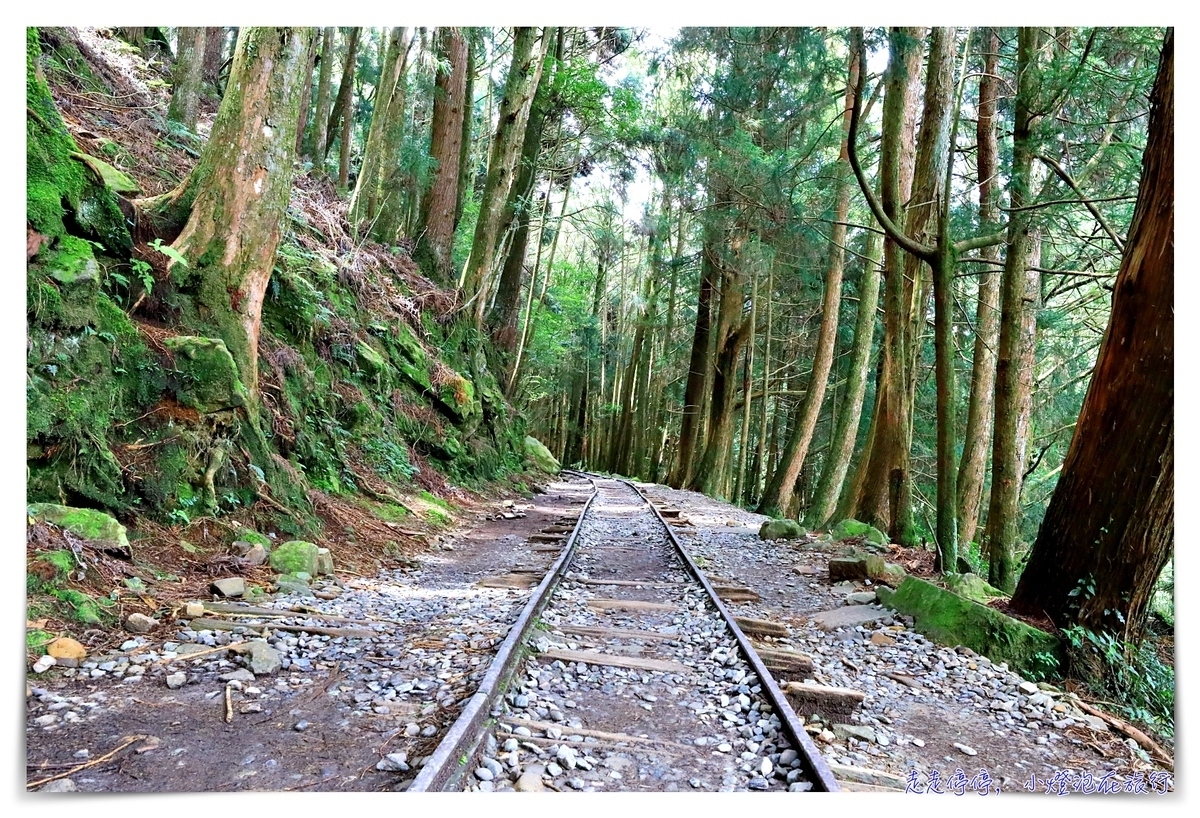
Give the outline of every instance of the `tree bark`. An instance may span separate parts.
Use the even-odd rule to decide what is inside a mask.
[[[1015,110],[1014,149],[1010,187],[1009,243],[1001,285],[1001,322],[997,369],[991,491],[987,530],[990,584],[1009,592],[1015,585],[1014,555],[1019,534],[1020,499],[1031,392],[1032,373],[1022,363],[1032,358],[1037,307],[1036,274],[1029,270],[1041,239],[1031,211],[1019,209],[1030,202],[1035,115],[1039,68],[1038,57],[1041,36],[1037,28],[1021,28],[1018,36],[1017,91]]]
[[[856,491],[847,512],[858,519],[886,530],[893,541],[911,545],[916,541],[911,508],[911,475],[909,471],[910,419],[907,396],[907,323],[910,310],[905,300],[904,259],[900,246],[890,237],[884,241],[884,335],[868,451],[862,455],[854,484]],[[880,169],[883,208],[894,223],[899,220],[904,202],[910,197],[913,180],[915,153],[912,149],[920,85],[921,41],[924,29],[896,29],[890,32],[891,52],[884,103]]]
[[[210,138],[192,175],[199,180],[191,215],[173,246],[190,264],[171,266],[172,283],[190,301],[188,326],[210,327],[226,344],[252,397],[257,400],[257,350],[263,298],[269,281],[281,232],[281,221],[290,194],[300,85],[303,81],[310,28],[242,28],[238,41],[228,89],[217,115]]]
[[[320,55],[320,64],[316,105],[313,124],[304,153],[312,158],[317,167],[323,170],[324,164],[321,158],[325,157],[329,133],[328,128],[332,101],[331,86],[334,51],[335,27],[326,27],[323,31]]]
[[[513,357],[505,352],[513,349],[517,336],[521,285],[524,269],[534,203],[532,198],[537,179],[537,161],[541,149],[542,137],[550,107],[550,90],[557,50],[546,47],[544,61],[529,113],[515,177],[509,191],[501,223],[502,227],[516,222],[511,242],[496,288],[496,297],[488,316],[488,323],[494,347],[504,360],[506,375],[510,374],[514,364]],[[549,27],[542,32],[547,44],[554,36],[556,29]]]
[[[308,125],[312,88],[312,74],[317,58],[317,39],[315,34],[310,40],[308,55],[306,59],[307,65],[305,80],[300,90],[299,117],[296,132],[296,156],[303,156],[304,135]]]
[[[467,64],[459,164],[459,181],[454,213],[454,231],[458,230],[467,198],[473,194],[476,172],[476,165],[474,161],[472,132],[475,115],[475,82],[477,70],[475,35],[467,36],[471,29],[464,29],[464,40],[466,40],[466,54]]]
[[[693,340],[685,389],[677,460],[668,481],[669,485],[678,489],[691,484],[699,441],[701,414],[705,407],[705,398],[709,373],[709,342],[711,319],[711,305],[715,268],[706,252],[702,257]]]
[[[173,89],[168,111],[168,119],[179,123],[190,131],[195,131],[198,107],[203,79],[202,74],[205,51],[206,29],[202,27],[181,27],[178,31],[177,57],[172,70]]]
[[[988,444],[991,438],[996,365],[996,352],[999,340],[999,303],[1000,273],[989,267],[979,279],[971,385],[967,420],[963,437],[964,445],[956,490],[959,541],[965,545],[973,541],[979,520]],[[982,229],[999,222],[997,171],[996,112],[997,108],[997,61],[999,42],[995,29],[985,29],[983,46],[985,60],[983,73],[980,77],[977,129],[977,173],[979,184],[979,220]],[[979,254],[986,260],[999,262],[999,247],[994,245],[983,249]]]
[[[461,141],[466,133],[469,139],[469,126],[465,129],[468,45],[460,29],[449,27],[439,29],[437,41],[437,56],[439,68],[436,75],[431,130],[430,156],[435,166],[421,208],[423,224],[419,234],[414,257],[433,280],[445,286],[451,283],[453,276],[452,250],[457,206],[460,196],[462,148]]]
[[[204,53],[202,67],[202,80],[215,97],[220,97],[220,75],[223,64],[225,33],[225,27],[207,27],[206,32]]]
[[[837,166],[837,175],[835,217],[829,242],[829,257],[825,274],[821,321],[809,384],[796,416],[780,465],[769,481],[758,507],[758,513],[777,517],[784,515],[791,506],[796,483],[806,459],[825,395],[836,342],[844,263],[844,255],[852,182],[845,136],[849,134],[854,94],[858,81],[859,55],[853,43],[849,55],[848,81],[843,110],[843,139]]]
[[[1108,632],[1132,642],[1140,638],[1156,580],[1173,551],[1174,478],[1173,355],[1174,305],[1174,112],[1173,29],[1168,29],[1151,98],[1149,132],[1135,212],[1113,293],[1112,311],[1063,469],[1012,602],[1018,610],[1045,613],[1059,626],[1077,623],[1095,632]],[[1072,593],[1092,582],[1095,589],[1072,597]]]
[[[859,303],[853,338],[846,393],[830,444],[829,453],[812,502],[805,515],[805,525],[811,529],[820,528],[829,522],[847,474],[859,428],[869,367],[879,294],[880,270],[883,243],[881,234],[871,232],[868,237],[862,276],[859,288]]]
[[[460,287],[464,304],[472,301],[476,327],[482,327],[484,313],[488,300],[489,281],[498,243],[504,206],[512,178],[531,102],[542,68],[541,55],[535,47],[537,28],[519,26],[514,33],[513,54],[508,73],[498,121],[489,156],[487,175],[469,258],[463,272]]]
[[[346,51],[343,60],[343,66],[341,80],[336,98],[326,126],[327,140],[322,153],[323,158],[327,158],[333,142],[333,136],[338,130],[338,125],[344,115],[348,115],[352,107],[353,79],[358,47],[361,35],[361,27],[355,27],[350,30],[347,40]],[[345,187],[345,180],[340,184]]]

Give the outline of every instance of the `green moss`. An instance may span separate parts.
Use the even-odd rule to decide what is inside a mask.
[[[27,653],[37,656],[46,654],[46,646],[57,637],[43,630],[37,629],[29,629],[26,633],[26,645]]]
[[[1045,674],[1047,656],[1062,658],[1062,644],[1056,637],[1003,614],[996,610],[966,599],[923,580],[909,576],[894,593],[883,587],[876,588],[880,599],[887,606],[913,617],[915,629],[929,637],[947,645],[965,645],[997,662],[1008,662],[1010,666],[1027,675]]]
[[[103,544],[114,545],[127,550],[129,546],[125,527],[109,515],[93,509],[77,508],[47,503],[34,503],[27,507],[28,515],[36,520],[48,522],[60,527],[83,539]]]
[[[269,538],[251,529],[242,528],[237,531],[236,539],[238,540],[260,545],[269,551],[273,546],[273,541]]]
[[[278,545],[272,552],[269,559],[271,568],[281,574],[307,573],[311,575],[316,573],[316,564],[319,547],[309,542],[294,540]]]
[[[104,625],[110,623],[113,617],[102,610],[96,599],[78,590],[68,588],[56,591],[53,595],[66,605],[72,617],[83,624],[96,625]]]
[[[204,414],[232,408],[246,406],[249,402],[249,395],[240,378],[239,371],[229,350],[221,339],[192,336],[174,336],[163,341],[163,345],[174,353],[176,370],[184,376],[176,393],[178,400]]]

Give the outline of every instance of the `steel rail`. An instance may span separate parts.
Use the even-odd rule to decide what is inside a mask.
[[[812,741],[789,703],[750,641],[737,624],[732,614],[718,596],[711,584],[692,559],[658,509],[631,481],[620,478],[611,478],[627,485],[650,507],[692,575],[703,588],[731,631],[762,685],[763,693],[778,716],[784,731],[793,742],[801,758],[805,771],[812,781],[815,790],[840,793],[840,787],[823,756]]]
[[[578,534],[588,511],[599,492],[594,480],[588,475],[581,475],[592,483],[593,491],[580,512],[575,525],[560,555],[535,590],[498,650],[476,691],[409,787],[405,792],[433,792],[451,790],[460,780],[466,769],[461,759],[472,757],[483,735],[482,726],[521,658],[521,645],[549,600],[573,554]]]

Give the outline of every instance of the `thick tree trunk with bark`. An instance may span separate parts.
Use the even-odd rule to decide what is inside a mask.
[[[291,187],[300,84],[303,80],[310,28],[243,28],[239,36],[228,88],[217,115],[210,138],[192,174],[199,181],[189,220],[174,245],[190,266],[173,265],[170,272],[175,286],[187,302],[188,326],[207,326],[225,342],[251,395],[257,400],[257,349],[263,299],[270,277]]]
[[[206,29],[202,27],[181,27],[178,31],[177,57],[172,72],[173,89],[168,111],[168,119],[179,123],[191,132],[195,130],[203,79],[202,72],[204,61],[206,37]]]
[[[880,268],[882,253],[882,237],[877,233],[870,233],[868,240],[859,292],[859,301],[852,346],[846,392],[831,440],[829,453],[813,500],[805,516],[805,525],[811,529],[822,527],[830,520],[847,474],[859,428],[869,368],[879,292]]]
[[[711,319],[711,302],[716,269],[707,253],[702,255],[696,317],[688,373],[686,382],[677,460],[668,481],[669,485],[679,489],[692,483],[697,450],[700,445],[701,414],[706,406],[705,399],[709,374],[709,343]]]
[[[909,469],[910,418],[908,397],[907,330],[910,309],[905,300],[904,253],[890,237],[884,242],[884,333],[869,449],[862,455],[854,485],[857,489],[846,510],[851,516],[885,529],[893,541],[909,545],[915,542],[911,503],[911,475]],[[919,92],[923,29],[894,29],[890,34],[891,54],[884,102],[880,170],[883,207],[892,221],[899,223],[904,203],[910,196],[913,180],[915,153],[912,149]]]
[[[989,266],[979,278],[971,386],[963,449],[956,490],[959,541],[965,545],[973,541],[979,520],[988,445],[991,439],[996,362],[1000,320],[999,307],[1000,273]],[[977,174],[979,182],[979,222],[985,230],[999,221],[997,174],[996,116],[998,79],[996,75],[999,41],[995,29],[986,29],[984,40],[985,65],[979,81],[979,101],[977,127]],[[983,249],[979,256],[989,261],[999,261],[999,247],[994,245]]]
[[[224,60],[225,27],[206,27],[204,54],[202,66],[202,81],[209,91],[215,96],[220,96],[220,75]]]
[[[487,175],[469,258],[462,274],[461,289],[464,303],[474,300],[475,325],[481,328],[488,299],[489,280],[500,237],[501,222],[508,190],[511,184],[530,106],[542,70],[542,55],[535,46],[539,30],[531,27],[518,27],[514,35],[513,54],[508,73],[498,121],[489,156]]]
[[[1010,187],[1009,243],[1001,285],[1001,322],[997,368],[991,492],[987,528],[987,552],[989,560],[989,583],[1008,592],[1015,585],[1014,554],[1018,540],[1021,485],[1025,462],[1025,446],[1031,397],[1032,374],[1023,363],[1032,360],[1037,303],[1036,274],[1030,271],[1041,237],[1030,210],[1018,209],[1030,203],[1035,114],[1039,69],[1037,63],[1041,37],[1037,28],[1022,28],[1018,36],[1018,84],[1015,110],[1014,151]]]
[[[459,181],[454,213],[454,230],[456,231],[461,220],[466,201],[473,193],[476,169],[473,157],[472,133],[475,115],[475,86],[477,66],[475,35],[472,29],[463,29],[466,42],[466,80],[459,163]]]
[[[1060,627],[1076,622],[1095,632],[1108,632],[1132,641],[1140,638],[1156,580],[1173,551],[1174,478],[1173,355],[1174,305],[1174,110],[1173,29],[1168,30],[1151,99],[1149,131],[1135,213],[1113,292],[1112,311],[1066,459],[1027,566],[1012,600],[1018,610],[1048,614]],[[1095,592],[1070,596],[1081,584],[1094,581]]]
[[[423,225],[419,233],[414,258],[436,283],[449,286],[453,277],[452,252],[457,206],[460,195],[462,145],[466,100],[468,45],[460,29],[451,27],[439,28],[437,43],[438,70],[436,75],[431,130],[430,156],[435,165],[421,208]]]
[[[844,137],[837,167],[837,200],[829,244],[829,258],[825,274],[822,316],[809,384],[797,414],[779,467],[769,480],[758,508],[758,513],[781,517],[791,507],[794,488],[807,456],[823,402],[831,368],[836,340],[844,261],[844,249],[853,180],[850,171],[846,142]],[[848,135],[855,88],[858,82],[859,54],[852,44],[849,55],[849,76],[844,104],[843,133]]]
[[[312,86],[312,73],[315,66],[318,53],[318,40],[315,29],[314,34],[310,39],[308,54],[306,58],[307,67],[305,74],[305,80],[301,87],[299,107],[299,116],[296,131],[296,152],[298,157],[303,154],[304,136],[309,120]]]

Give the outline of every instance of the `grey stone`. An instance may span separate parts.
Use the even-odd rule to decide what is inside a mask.
[[[229,681],[250,682],[255,681],[255,677],[252,672],[244,668],[239,668],[232,671],[222,674],[218,677],[220,681]]]
[[[878,595],[873,591],[863,591],[848,594],[846,598],[847,603],[855,605],[859,605],[868,604],[876,601]]]
[[[184,686],[187,681],[187,675],[183,672],[177,672],[169,675],[166,678],[166,684],[169,689],[176,690]]]
[[[977,751],[970,747],[966,745],[961,743],[955,742],[953,746],[965,754],[969,756],[977,756]]]
[[[49,782],[41,787],[37,792],[77,792],[78,788],[74,781],[69,778],[64,778]]]
[[[249,656],[249,670],[256,676],[270,675],[280,670],[282,666],[282,658],[280,653],[263,640],[253,640],[247,643]]]
[[[264,546],[260,544],[253,544],[242,557],[243,561],[250,566],[258,566],[264,564],[267,560],[269,556],[268,552]]]
[[[890,615],[889,611],[864,605],[853,605],[815,613],[812,617],[813,623],[823,630],[829,631],[842,627],[852,627],[869,623],[883,618]]]
[[[494,776],[493,772],[485,767],[481,767],[474,770],[475,777],[482,781],[487,781],[489,782],[493,780]]]
[[[798,758],[798,754],[794,749],[788,748],[781,752],[778,763],[780,767],[791,766]]]
[[[514,789],[519,792],[544,792],[548,790],[542,780],[541,766],[536,765],[536,770],[532,767],[525,770],[518,778],[514,785]]]
[[[210,589],[214,592],[225,597],[236,597],[241,596],[245,593],[246,587],[244,578],[238,577],[230,577],[217,580],[210,584]]]
[[[377,763],[376,769],[385,772],[405,772],[409,770],[410,766],[407,762],[407,754],[402,752],[392,753],[387,755]]]
[[[136,612],[130,614],[126,619],[124,625],[125,629],[132,633],[149,633],[158,623],[154,618],[141,613]]]
[[[832,725],[835,736],[843,739],[852,738],[872,743],[876,742],[877,737],[874,729],[864,725],[857,725],[840,723]]]

